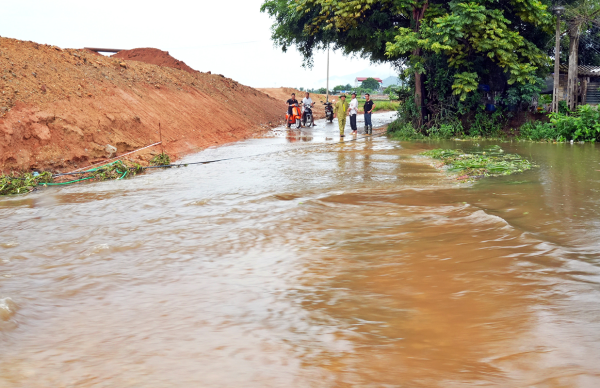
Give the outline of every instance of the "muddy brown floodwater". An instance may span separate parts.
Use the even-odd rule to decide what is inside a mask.
[[[332,143],[337,126],[320,122],[316,129],[299,132],[276,131],[270,138],[250,140],[188,156],[187,162],[245,155],[250,157],[212,164],[152,172],[133,179],[46,189],[31,195],[0,199],[0,387],[471,387],[599,387],[600,381],[600,151],[597,145],[502,143],[501,147],[534,160],[540,167],[518,175],[459,184],[433,169],[417,153],[437,147],[475,148],[490,144],[471,142],[403,143],[380,137],[318,147],[314,145]],[[388,122],[390,114],[378,114],[376,123]],[[249,155],[280,150],[289,151],[262,156]]]

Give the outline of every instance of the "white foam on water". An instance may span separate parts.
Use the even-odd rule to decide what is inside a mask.
[[[0,299],[0,320],[7,321],[15,314],[17,310],[17,305],[11,298],[7,297],[6,298]]]

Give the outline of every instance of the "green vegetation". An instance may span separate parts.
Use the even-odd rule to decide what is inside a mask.
[[[52,174],[48,172],[44,172],[40,174],[32,173],[14,174],[0,176],[0,195],[10,195],[27,193],[32,191],[40,184],[52,182]]]
[[[374,62],[387,62],[403,70],[400,75],[406,87],[387,90],[391,97],[401,101],[398,129],[404,137],[414,137],[405,124],[411,124],[417,134],[441,138],[457,136],[482,137],[502,137],[517,134],[518,128],[511,130],[508,126],[509,120],[517,114],[532,109],[532,102],[539,98],[541,105],[549,103],[538,96],[550,69],[549,53],[553,53],[555,18],[550,11],[551,2],[538,0],[500,1],[475,0],[469,2],[430,0],[264,0],[261,9],[273,18],[272,40],[285,51],[294,45],[303,55],[305,66],[312,66],[313,52],[328,48],[370,59]],[[532,138],[579,139],[597,139],[594,127],[586,124],[581,111],[570,113],[565,102],[560,102],[560,114],[573,116],[571,120],[555,114],[550,124],[533,124],[524,128],[523,133]],[[564,19],[569,26],[583,26],[578,33],[587,46],[600,36],[599,25],[582,21],[566,12]],[[597,10],[598,0],[566,0],[563,4],[568,9]],[[583,48],[579,64],[600,65],[600,57],[588,48]],[[562,61],[575,56],[568,53],[577,51],[562,49]],[[586,11],[581,13],[588,21],[595,13]]]
[[[170,157],[166,153],[162,153],[153,157],[150,161],[150,165],[155,166],[163,166],[170,165],[171,163]]]
[[[15,173],[0,176],[0,195],[5,195],[24,194],[35,190],[37,186],[67,185],[88,180],[95,180],[99,181],[110,180],[118,180],[137,175],[146,169],[140,164],[128,161],[116,160],[116,161],[91,169],[71,174],[58,174],[54,175],[49,172],[35,173],[23,173],[19,174]],[[161,166],[170,164],[170,159],[168,155],[163,153],[158,155],[152,159],[153,165]],[[76,177],[76,179],[64,181],[66,176],[71,176]]]
[[[527,140],[540,141],[591,141],[591,142],[600,141],[600,111],[597,107],[593,107],[589,105],[578,106],[575,112],[565,113],[550,113],[550,123],[532,122],[525,123],[520,129],[519,138]]]
[[[333,88],[333,91],[337,93],[343,91],[347,91],[352,90],[352,86],[349,84],[345,84],[347,85],[338,85]]]
[[[389,124],[388,129],[388,135],[391,139],[398,140],[417,140],[424,139],[427,137],[421,133],[416,131],[412,125],[408,123],[404,123],[398,120],[397,120]]]
[[[369,77],[361,83],[361,88],[373,90],[378,90],[380,86],[379,82],[373,78]]]
[[[379,111],[397,111],[401,103],[393,101],[389,100],[373,100],[376,106],[372,109],[376,112]],[[357,100],[359,104],[359,110],[364,110],[364,104],[366,100],[363,98],[357,98]]]
[[[311,67],[313,52],[327,47],[368,58],[375,62],[389,62],[398,66],[403,63],[406,70],[403,74],[414,95],[413,123],[420,132],[426,118],[443,121],[443,116],[462,114],[473,106],[465,102],[479,91],[479,84],[491,85],[493,91],[504,91],[513,87],[538,84],[547,71],[549,57],[542,49],[551,44],[552,30],[552,16],[546,4],[536,0],[524,0],[512,2],[497,2],[482,0],[466,2],[431,0],[265,0],[260,10],[273,17],[272,40],[285,51],[293,45],[303,54],[306,65]],[[435,87],[441,79],[446,79],[449,87]],[[513,97],[523,95],[522,91],[516,91]]]
[[[449,172],[460,175],[458,179],[470,179],[492,176],[508,175],[528,170],[535,166],[532,163],[516,154],[505,154],[503,150],[498,146],[486,147],[483,151],[466,153],[461,150],[439,149],[429,150],[421,154],[442,161],[439,167]]]

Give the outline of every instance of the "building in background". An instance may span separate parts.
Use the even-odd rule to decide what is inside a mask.
[[[363,81],[367,80],[368,78],[372,78],[376,80],[380,85],[380,89],[382,86],[383,80],[379,79],[381,78],[373,77],[356,77],[355,80],[355,87],[359,87]]]

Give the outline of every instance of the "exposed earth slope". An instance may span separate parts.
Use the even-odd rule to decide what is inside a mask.
[[[111,156],[111,146],[116,147],[118,155],[159,141],[159,122],[161,127],[165,151],[175,158],[200,149],[253,136],[283,121],[284,101],[275,99],[261,92],[220,75],[197,72],[160,50],[150,49],[129,50],[121,55],[135,60],[106,57],[86,50],[68,49],[0,37],[0,167],[1,171],[42,169],[61,170],[84,166]],[[133,154],[133,159],[146,160],[161,150],[158,146]],[[163,66],[138,61],[155,61]]]

